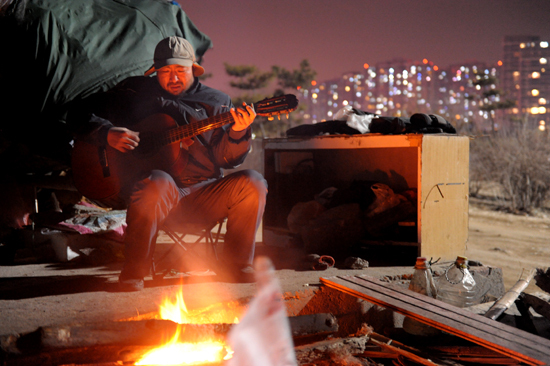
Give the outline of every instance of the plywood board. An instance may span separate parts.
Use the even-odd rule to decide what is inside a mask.
[[[420,146],[422,139],[422,135],[413,134],[403,135],[392,135],[369,134],[365,135],[339,135],[321,136],[297,138],[286,138],[268,139],[264,140],[264,150],[274,149],[277,150],[282,149],[286,150],[319,149],[356,149],[388,147],[407,147]]]
[[[530,365],[543,365],[550,362],[550,340],[517,329],[460,308],[452,306],[430,297],[389,284],[368,276],[338,276],[319,279],[324,285],[395,311],[446,332],[463,338]]]
[[[465,251],[468,232],[468,205],[469,183],[469,137],[451,136],[439,136],[425,135],[422,142],[420,187],[419,200],[421,235],[421,255],[427,257],[441,258],[445,260],[453,260],[458,255],[464,255]]]

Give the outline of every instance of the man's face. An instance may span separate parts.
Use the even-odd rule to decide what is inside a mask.
[[[192,85],[194,80],[192,66],[172,65],[168,65],[157,70],[157,79],[161,87],[165,90],[174,95],[178,95],[187,90]]]

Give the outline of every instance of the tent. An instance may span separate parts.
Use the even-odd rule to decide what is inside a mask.
[[[2,36],[0,66],[0,82],[4,91],[0,103],[3,115],[0,121],[0,169],[26,173],[37,173],[51,169],[43,160],[23,157],[39,157],[65,163],[69,161],[71,137],[66,129],[65,114],[72,103],[100,91],[105,91],[130,76],[142,75],[152,65],[154,48],[161,39],[173,35],[184,37],[194,46],[199,60],[212,45],[210,38],[198,30],[177,3],[163,0],[0,0],[0,32]]]

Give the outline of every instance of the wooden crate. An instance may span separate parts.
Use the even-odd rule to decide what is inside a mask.
[[[269,245],[269,238],[280,238],[288,231],[286,221],[289,212],[296,203],[312,200],[314,195],[329,187],[343,188],[355,180],[378,181],[388,185],[397,192],[412,188],[417,190],[417,220],[414,224],[413,238],[394,244],[417,246],[417,255],[452,260],[458,255],[464,255],[468,233],[468,190],[469,168],[469,137],[450,135],[420,135],[416,134],[396,135],[367,134],[363,135],[338,135],[303,138],[288,138],[268,139],[264,140],[264,174],[269,186],[268,200],[263,223],[263,239]]]

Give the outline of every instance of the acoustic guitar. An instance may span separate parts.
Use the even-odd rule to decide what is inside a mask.
[[[138,147],[130,152],[123,153],[109,146],[98,146],[80,140],[76,140],[71,156],[71,164],[74,183],[79,192],[88,199],[100,205],[116,208],[124,208],[119,196],[122,190],[129,187],[139,180],[147,176],[151,170],[158,169],[163,170],[174,176],[178,176],[185,168],[188,159],[186,147],[192,143],[191,138],[207,131],[215,129],[234,122],[230,111],[222,114],[210,117],[187,125],[179,126],[173,118],[165,114],[154,114],[142,120],[137,125],[132,126],[132,130],[139,132],[140,141]],[[289,94],[265,99],[253,104],[256,114],[271,119],[275,116],[289,113],[296,109],[298,102],[295,95]]]

